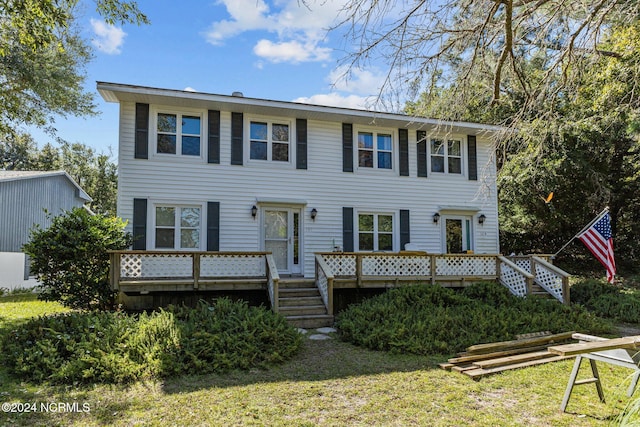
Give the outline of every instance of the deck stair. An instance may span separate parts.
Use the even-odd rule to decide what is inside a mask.
[[[334,318],[328,314],[314,279],[294,278],[281,278],[279,284],[278,300],[279,312],[294,326],[302,328],[317,328],[321,327],[332,326]]]

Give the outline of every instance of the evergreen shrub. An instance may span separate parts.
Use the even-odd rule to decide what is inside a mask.
[[[172,307],[147,314],[130,315],[119,312],[73,312],[35,318],[2,332],[0,339],[0,353],[12,373],[29,381],[65,384],[88,383],[125,383],[137,380],[161,378],[182,374],[196,374],[262,367],[281,362],[293,356],[301,346],[302,338],[296,329],[289,325],[283,317],[263,307],[249,307],[246,302],[220,298],[213,304],[201,301],[196,308]]]
[[[349,308],[337,316],[336,323],[340,335],[344,340],[370,349],[388,351],[396,353],[433,354],[450,354],[461,351],[474,344],[515,339],[515,334],[545,331],[556,333],[574,330],[586,333],[603,334],[611,332],[612,324],[595,316],[580,306],[566,306],[554,300],[535,297],[521,298],[514,296],[504,287],[495,283],[480,283],[459,291],[432,285],[418,285],[394,289]]]

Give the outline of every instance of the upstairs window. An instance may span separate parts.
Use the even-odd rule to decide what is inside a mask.
[[[358,132],[358,166],[364,168],[392,169],[393,145],[391,134],[371,132]]]
[[[432,138],[430,147],[431,167],[431,172],[436,172],[454,174],[462,174],[462,144],[460,140],[453,140],[433,139]]]
[[[201,207],[197,206],[175,206],[157,205],[155,208],[155,249],[200,249],[201,220]]]
[[[253,121],[250,121],[250,159],[255,160],[263,160],[279,162],[289,162],[290,154],[290,128],[289,124]]]
[[[157,113],[157,153],[162,154],[177,154],[189,156],[200,156],[201,150],[202,119],[200,115],[186,114]]]

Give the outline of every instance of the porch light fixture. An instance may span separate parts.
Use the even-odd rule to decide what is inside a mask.
[[[251,209],[251,214],[254,219],[255,219],[255,218],[257,214],[258,209],[257,209],[256,205],[253,205]]]
[[[440,219],[440,215],[439,213],[435,213],[433,216],[433,221],[435,224],[439,224],[438,223]]]
[[[310,217],[314,222],[316,218],[318,212],[316,208],[313,208],[310,213]]]
[[[478,223],[481,225],[483,225],[486,219],[486,216],[483,214],[481,214],[478,218]]]

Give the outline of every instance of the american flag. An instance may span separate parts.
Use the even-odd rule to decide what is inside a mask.
[[[611,219],[609,213],[605,211],[601,217],[594,221],[594,223],[583,232],[577,236],[587,247],[606,269],[607,277],[608,282],[613,283],[616,271],[614,258],[612,233],[611,226]]]

